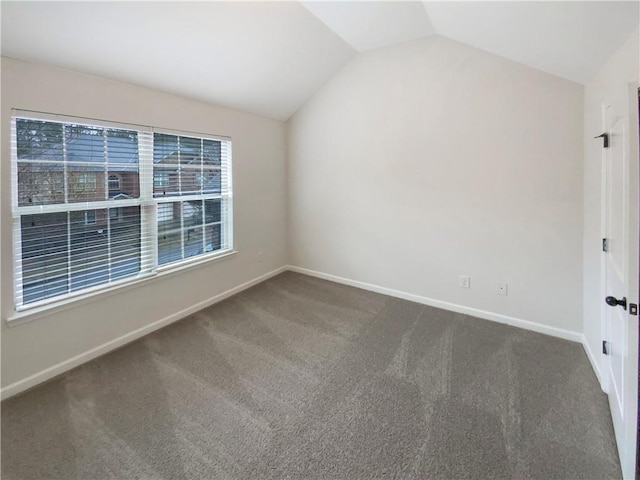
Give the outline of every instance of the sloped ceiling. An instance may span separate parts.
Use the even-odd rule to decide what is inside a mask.
[[[579,83],[586,83],[638,25],[638,2],[581,1],[497,2],[366,1],[204,2],[3,2],[1,6],[2,28],[2,55],[56,66],[165,91],[282,120],[286,120],[357,53],[434,34],[442,35]]]
[[[435,33],[422,2],[416,1],[379,1],[375,2],[365,1],[303,1],[302,5],[306,8],[355,49],[360,52],[377,48],[430,35]]]
[[[2,1],[2,56],[38,62],[169,92],[282,120],[286,119],[355,54],[354,50],[297,2],[8,2]]]
[[[586,83],[638,26],[640,2],[595,1],[479,2],[460,2],[426,2],[425,7],[438,34],[442,35],[555,75],[580,83]]]

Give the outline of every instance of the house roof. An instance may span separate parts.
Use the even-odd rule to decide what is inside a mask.
[[[101,134],[81,133],[63,143],[49,143],[45,149],[25,158],[35,160],[51,160],[60,161],[64,158],[63,151],[66,147],[66,159],[70,162],[76,162],[103,163],[105,158],[104,138]],[[107,136],[108,159],[110,166],[110,171],[137,171],[138,155],[137,143],[132,139],[125,137]],[[82,171],[105,171],[103,166],[85,166]],[[63,168],[62,165],[48,165],[49,169]]]
[[[243,2],[5,2],[0,2],[2,55],[29,61],[34,61],[165,91],[282,120],[289,118],[333,75],[360,52],[431,35],[442,35],[575,82],[586,83],[638,25],[638,2],[580,1],[556,2],[552,1],[450,2],[413,1]]]
[[[105,154],[104,138],[100,132],[95,134],[84,132],[66,140],[65,144],[60,143],[50,144],[47,149],[34,155],[34,160],[61,160],[63,156],[63,149],[66,148],[66,160],[70,162],[88,162],[103,163]],[[108,154],[108,161],[110,165],[109,171],[137,171],[137,166],[132,166],[139,162],[137,141],[133,138],[124,136],[113,136],[107,135],[106,145]],[[165,142],[163,148],[161,147],[155,151],[153,160],[154,164],[182,165],[200,162],[201,149],[195,147],[191,147],[184,143],[178,147],[177,143]],[[210,151],[208,155],[215,155],[215,151]],[[103,170],[103,166],[95,168]],[[216,143],[214,140],[209,143]]]

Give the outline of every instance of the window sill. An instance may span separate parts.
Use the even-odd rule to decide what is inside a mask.
[[[86,293],[81,293],[76,296],[53,302],[49,304],[14,312],[6,320],[7,325],[11,327],[56,314],[71,308],[119,293],[124,289],[129,289],[147,285],[153,282],[190,269],[207,265],[230,258],[236,254],[236,250],[229,251],[207,257],[198,257],[182,261],[176,264],[159,267],[155,273],[150,273],[114,286]]]

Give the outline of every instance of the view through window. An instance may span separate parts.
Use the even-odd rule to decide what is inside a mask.
[[[219,255],[232,250],[231,140],[191,134],[160,132],[153,128],[104,124],[100,122],[16,114],[12,120],[12,147],[15,289],[16,309],[42,304],[80,292],[105,288],[117,283],[154,274],[158,269],[181,265],[195,257]]]

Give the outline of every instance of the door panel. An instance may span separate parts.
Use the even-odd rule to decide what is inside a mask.
[[[605,229],[608,245],[604,263],[605,295],[621,299],[626,296],[628,302],[637,303],[637,280],[632,279],[638,275],[637,256],[638,245],[637,222],[638,211],[637,200],[632,204],[638,192],[638,179],[631,176],[631,159],[637,162],[637,152],[632,152],[631,145],[637,145],[637,131],[631,131],[630,120],[632,116],[637,120],[637,115],[630,107],[638,108],[632,101],[628,91],[624,91],[605,108],[605,120],[606,130],[609,135],[609,147],[605,151]],[[606,306],[604,310],[604,329],[609,346],[609,355],[607,364],[609,383],[607,390],[613,423],[624,477],[633,479],[635,471],[635,443],[637,387],[637,317],[629,315],[629,311],[621,306]],[[632,267],[632,261],[637,263]]]

